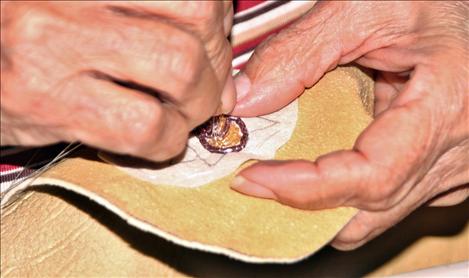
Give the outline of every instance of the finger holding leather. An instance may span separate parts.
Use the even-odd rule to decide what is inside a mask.
[[[204,121],[213,114],[220,102],[221,87],[210,64],[200,40],[187,32],[176,27],[159,22],[122,18],[120,22],[121,26],[116,24],[114,19],[110,22],[111,26],[101,31],[97,25],[98,31],[108,34],[105,41],[93,39],[100,36],[93,35],[83,56],[87,57],[81,64],[83,70],[95,70],[106,74],[124,84],[135,83],[139,85],[140,90],[155,96],[179,109],[182,113],[194,127]],[[132,26],[139,23],[138,27]]]
[[[190,131],[181,115],[170,108],[166,107],[154,98],[133,91],[104,80],[97,80],[86,75],[82,75],[60,91],[60,98],[56,99],[58,103],[62,103],[63,109],[67,109],[69,115],[66,119],[66,133],[74,135],[75,139],[87,144],[118,153],[131,155],[158,160],[163,160],[175,155],[181,151],[177,140],[185,141]],[[159,151],[155,155],[155,149]],[[179,148],[174,148],[175,144]]]

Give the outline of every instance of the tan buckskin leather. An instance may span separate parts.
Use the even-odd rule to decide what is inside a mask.
[[[309,255],[328,242],[353,215],[356,210],[349,208],[312,212],[300,211],[279,205],[274,202],[247,197],[228,189],[231,176],[194,191],[165,186],[155,186],[131,178],[98,160],[93,155],[70,159],[51,170],[35,182],[39,193],[28,192],[2,211],[2,225],[1,268],[2,276],[137,276],[166,277],[187,275],[206,276],[243,276],[255,274],[274,275],[363,275],[378,267],[388,252],[395,252],[394,244],[412,233],[402,232],[380,243],[379,239],[356,251],[345,253],[326,248],[311,258],[292,266],[249,265],[220,256],[187,249],[173,244],[140,229],[165,232],[177,239],[198,243],[201,250],[208,246],[217,246],[233,251],[227,255],[269,259],[273,261],[294,261]],[[357,135],[371,120],[373,105],[371,79],[354,68],[340,68],[328,74],[300,99],[300,114],[297,129],[289,142],[277,152],[279,159],[300,158],[313,159],[319,155],[333,150],[351,147]],[[419,247],[421,242],[442,249],[448,240],[437,238],[425,238],[410,247],[411,252],[403,261],[398,258],[376,270],[375,275],[396,273],[407,263],[406,271],[414,270],[409,265],[419,268],[433,263],[449,263],[467,258],[467,227],[455,235],[445,252],[456,250],[456,254],[438,261],[441,256]],[[69,188],[100,202],[100,206],[89,199],[55,188],[39,186],[48,183]],[[424,259],[417,261],[413,252]],[[240,221],[232,221],[240,216]],[[292,222],[294,229],[288,228]],[[115,215],[116,210],[122,218]]]

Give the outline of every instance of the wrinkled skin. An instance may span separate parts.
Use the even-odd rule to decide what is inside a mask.
[[[214,114],[231,111],[235,102],[235,90],[231,72],[231,47],[227,39],[232,22],[233,10],[231,2],[206,1],[190,2],[177,1],[159,2],[92,1],[76,2],[1,2],[1,145],[42,145],[62,141],[78,141],[114,152],[133,155],[155,160],[162,160],[175,156],[185,148],[189,131]],[[121,82],[132,82],[144,86],[137,89],[123,86]]]
[[[337,236],[331,245],[342,250],[357,248],[397,223],[422,204],[446,206],[459,203],[469,196],[469,40],[469,3],[447,2],[321,2],[295,23],[257,48],[242,74],[234,78],[239,99],[233,114],[245,116],[257,116],[278,110],[300,95],[304,88],[312,86],[326,72],[339,65],[352,62],[376,70],[375,102],[375,119],[359,137],[352,150],[344,150],[325,155],[314,161],[270,161],[260,162],[240,172],[233,185],[233,189],[248,195],[273,199],[290,206],[306,209],[317,209],[350,206],[359,208],[359,212]]]

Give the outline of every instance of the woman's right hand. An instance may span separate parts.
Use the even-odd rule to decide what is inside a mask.
[[[233,10],[231,2],[55,2],[43,3],[21,2],[1,2],[1,78],[1,145],[41,145],[64,141],[78,141],[113,152],[138,156],[153,160],[164,160],[175,156],[185,148],[189,131],[216,113],[232,111],[236,97],[231,72],[231,47],[227,39],[231,24]]]

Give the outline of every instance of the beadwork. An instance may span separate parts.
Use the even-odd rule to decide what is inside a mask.
[[[212,118],[197,130],[197,136],[201,144],[209,151],[215,153],[222,153],[239,152],[245,147],[248,139],[248,132],[245,124],[241,118],[227,115],[221,115]]]

